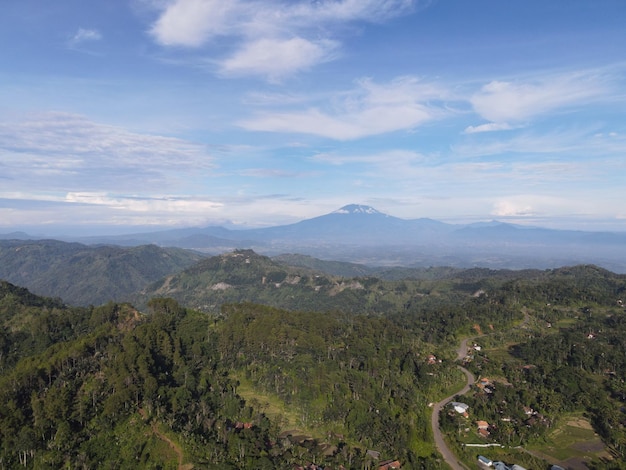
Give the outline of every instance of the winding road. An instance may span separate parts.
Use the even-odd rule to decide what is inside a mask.
[[[467,467],[458,460],[456,456],[447,445],[441,432],[439,425],[439,418],[440,410],[443,408],[458,395],[462,395],[466,393],[470,390],[470,386],[475,382],[475,378],[473,374],[463,367],[457,366],[465,375],[467,379],[466,385],[459,391],[445,398],[434,405],[431,420],[431,424],[436,447],[443,457],[446,463],[454,470],[467,470]],[[467,351],[467,344],[470,338],[466,338],[461,343],[457,352],[457,359],[463,359]]]

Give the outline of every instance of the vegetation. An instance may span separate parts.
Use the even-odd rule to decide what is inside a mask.
[[[0,240],[0,278],[24,287],[40,295],[54,297],[61,297],[67,303],[84,306],[99,305],[112,300],[119,301],[129,300],[132,294],[142,289],[150,283],[188,267],[204,257],[196,252],[175,248],[160,248],[154,245],[147,245],[126,248],[115,246],[88,246],[77,243],[69,243],[53,240]]]
[[[524,305],[525,321],[517,332],[509,335],[502,333],[492,335],[482,341],[488,348],[474,351],[466,366],[482,379],[469,395],[462,397],[471,409],[471,421],[457,415],[446,413],[442,421],[452,439],[459,444],[473,440],[477,437],[477,419],[489,423],[488,436],[478,440],[513,446],[522,446],[558,460],[577,458],[587,460],[592,468],[621,468],[619,462],[626,461],[626,422],[624,384],[626,373],[625,343],[626,331],[626,313],[622,299],[626,285],[624,278],[591,266],[548,271],[538,279],[517,280],[506,283],[501,289],[512,301]]]
[[[492,453],[506,462],[537,468],[566,457],[554,449],[570,446],[577,448],[569,454],[587,459],[592,468],[617,468],[626,458],[626,385],[626,313],[623,306],[626,278],[589,265],[545,271],[455,271],[430,277],[387,280],[369,276],[347,279],[287,266],[246,250],[208,259],[157,284],[140,304],[141,311],[128,303],[109,303],[96,307],[68,307],[59,299],[39,297],[10,283],[0,282],[0,468],[190,468],[286,469],[312,462],[332,468],[368,469],[387,459],[399,460],[405,468],[444,468],[432,441],[429,404],[462,387],[463,376],[456,367],[454,350],[461,338],[471,336],[480,348],[471,348],[464,363],[480,381],[461,400],[470,406],[468,418],[446,408],[442,413],[441,425],[459,456],[471,465],[477,453],[467,443],[498,443],[506,447]],[[593,451],[580,448],[594,431],[599,437]],[[489,422],[488,436],[478,435],[477,420]]]

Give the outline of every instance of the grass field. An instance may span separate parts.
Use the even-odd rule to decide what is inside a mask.
[[[602,458],[611,458],[604,444],[598,436],[593,430],[588,420],[581,415],[576,414],[563,417],[559,425],[549,433],[547,434],[545,443],[541,445],[528,446],[530,450],[546,457],[552,462],[559,462],[563,463],[567,461],[569,467],[574,468],[578,467],[577,463],[582,464],[582,462]]]
[[[283,401],[276,396],[264,393],[254,388],[250,381],[240,374],[233,374],[239,382],[237,389],[237,393],[247,402],[251,404],[256,404],[269,417],[273,419],[280,417],[283,421],[281,426],[283,429],[302,428],[303,424],[300,416],[292,409],[286,406]]]

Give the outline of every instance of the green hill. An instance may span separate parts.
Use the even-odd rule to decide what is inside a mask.
[[[460,337],[470,336],[482,348],[469,350],[464,365],[488,385],[474,386],[461,400],[469,405],[468,418],[445,409],[440,423],[459,458],[469,466],[475,462],[475,448],[465,447],[468,443],[504,444],[484,450],[494,459],[531,468],[546,468],[548,460],[562,462],[569,453],[592,469],[613,469],[626,458],[625,319],[626,277],[589,265],[542,271],[467,270],[442,279],[387,281],[369,277],[349,279],[327,276],[300,268],[290,268],[246,250],[204,260],[158,286],[172,293],[210,291],[213,285],[227,282],[244,301],[253,295],[269,304],[232,302],[226,297],[213,299],[217,312],[192,310],[170,297],[151,297],[140,311],[131,305],[111,302],[98,307],[68,307],[58,299],[40,297],[7,282],[0,282],[0,463],[7,468],[172,468],[291,469],[311,463],[334,470],[373,468],[386,459],[400,460],[403,468],[444,468],[432,442],[429,404],[461,389],[463,377],[455,360]],[[302,303],[307,309],[271,307],[269,300]],[[477,419],[490,422],[489,435],[480,437],[474,425]],[[278,295],[283,284],[297,286],[285,298]]]
[[[202,259],[202,255],[194,252],[177,248],[162,248],[152,245],[125,248],[113,246],[93,246],[49,240],[26,241],[22,240],[0,240],[0,278],[25,287],[40,295],[62,298],[66,302],[76,305],[98,305],[112,300],[121,301],[127,300],[132,293],[142,289],[150,283],[167,275],[181,270]]]
[[[321,271],[301,266],[290,266],[249,250],[239,250],[230,253],[205,259],[181,272],[167,277],[153,284],[143,291],[139,304],[154,296],[173,297],[182,304],[207,312],[218,313],[222,304],[236,302],[252,302],[292,310],[328,311],[337,310],[353,313],[388,314],[400,310],[411,298],[422,297],[432,290],[433,282],[428,280],[409,280],[385,281],[372,276],[364,276],[349,278],[326,274]],[[438,288],[448,291],[453,282],[441,282]],[[459,293],[459,297],[467,296],[467,293]]]
[[[426,393],[441,388],[441,379],[425,373],[422,349],[389,321],[363,317],[291,312],[253,304],[224,307],[222,320],[185,309],[171,299],[152,299],[145,316],[128,304],[110,304],[94,308],[69,308],[52,299],[39,298],[22,289],[4,282],[0,287],[3,362],[0,371],[0,462],[8,468],[177,468],[288,469],[314,461],[328,468],[361,468],[374,462],[366,450],[373,445],[385,456],[437,465],[428,443],[428,420],[420,410],[425,407]],[[32,338],[45,333],[41,325],[59,327],[32,348]],[[277,414],[264,402],[267,397],[284,413]],[[257,393],[245,393],[246,386],[253,386]],[[402,419],[395,414],[404,409]]]

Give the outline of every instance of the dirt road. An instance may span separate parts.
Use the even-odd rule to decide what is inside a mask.
[[[466,393],[470,390],[470,386],[475,382],[475,378],[471,372],[460,366],[457,367],[465,374],[467,380],[465,385],[461,390],[442,400],[434,405],[431,419],[431,423],[435,444],[447,464],[454,470],[467,470],[466,466],[459,462],[457,458],[447,445],[440,430],[439,423],[439,416],[440,410],[444,408],[447,404],[453,400],[456,395],[462,395]],[[461,344],[458,350],[458,359],[465,357],[467,350],[467,343],[469,339],[464,339]]]

